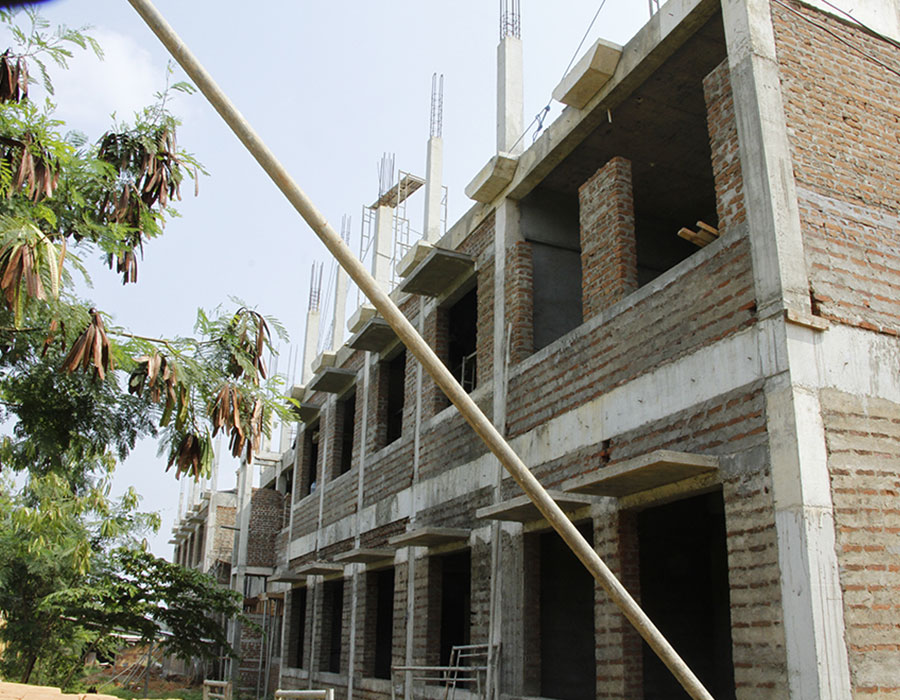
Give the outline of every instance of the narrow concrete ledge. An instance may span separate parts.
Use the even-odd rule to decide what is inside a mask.
[[[311,366],[312,374],[318,374],[325,368],[334,367],[336,354],[333,352],[326,351],[319,354],[314,360]]]
[[[363,563],[367,564],[394,558],[395,549],[390,548],[356,548],[339,554],[334,557],[334,561],[346,564],[349,563]]]
[[[376,315],[376,310],[371,304],[363,303],[356,310],[351,317],[347,325],[349,331],[354,334],[361,330],[367,321]]]
[[[307,423],[313,422],[319,415],[321,410],[321,406],[317,404],[307,403],[300,403],[299,407],[294,405],[293,409],[294,413],[302,423]]]
[[[304,577],[312,575],[327,575],[343,573],[343,566],[339,564],[333,564],[325,562],[310,562],[299,567],[295,571],[296,575]]]
[[[571,479],[563,483],[562,487],[565,491],[605,496],[620,497],[672,483],[701,474],[714,471],[718,468],[718,457],[667,450],[658,450],[609,467],[602,468],[585,475]]]
[[[315,375],[310,383],[310,388],[314,391],[339,394],[349,388],[351,384],[355,382],[357,374],[356,371],[331,367],[323,369]]]
[[[785,319],[790,323],[819,331],[823,331],[828,329],[830,325],[826,319],[793,309],[785,309]]]
[[[306,581],[306,575],[302,575],[293,571],[285,567],[276,568],[275,573],[267,579],[267,583],[298,583]]]
[[[485,519],[526,523],[541,519],[543,516],[527,495],[521,495],[499,503],[477,509],[475,514],[477,519]],[[595,501],[594,496],[568,493],[560,491],[549,490],[548,493],[564,512],[569,513],[591,504]]]
[[[381,352],[396,340],[397,336],[386,320],[378,316],[372,316],[363,326],[346,344],[353,349],[374,352]]]
[[[402,278],[408,277],[425,258],[434,247],[431,243],[423,240],[417,240],[411,247],[398,263],[396,268],[398,276]]]
[[[470,533],[469,529],[424,526],[393,537],[388,540],[389,544],[400,547],[413,546],[422,546],[429,547],[468,540]]]
[[[556,87],[552,93],[553,98],[562,103],[581,110],[612,77],[622,55],[623,47],[599,38],[595,43]]]
[[[455,251],[434,247],[428,253],[421,263],[415,269],[398,287],[402,292],[424,296],[437,297],[448,291],[452,284],[461,277],[472,273],[474,269],[474,261],[471,256]]]
[[[473,200],[484,203],[491,203],[514,178],[518,162],[517,158],[507,153],[500,153],[492,157],[489,161],[465,188],[465,194]]]

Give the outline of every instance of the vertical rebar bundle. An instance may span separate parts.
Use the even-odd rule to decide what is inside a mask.
[[[500,0],[500,39],[510,36],[517,38],[521,38],[521,25],[520,0]]]
[[[431,101],[430,124],[430,138],[442,138],[442,132],[443,92],[443,74],[434,73],[432,79]]]

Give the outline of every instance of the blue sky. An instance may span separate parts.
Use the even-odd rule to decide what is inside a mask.
[[[459,0],[448,4],[419,0],[269,2],[253,4],[205,0],[159,0],[156,5],[337,230],[344,214],[352,217],[352,248],[358,246],[361,207],[377,199],[377,165],[383,153],[395,153],[397,168],[419,174],[424,173],[432,73],[444,73],[444,182],[449,188],[450,223],[471,206],[462,189],[495,151],[495,90],[499,13],[497,1]],[[302,343],[311,262],[326,261],[326,279],[331,263],[325,250],[199,94],[177,99],[173,110],[184,119],[178,142],[197,156],[211,174],[201,180],[199,198],[187,186],[179,218],[169,222],[166,234],[146,247],[137,285],[122,286],[117,276],[98,264],[92,267],[94,303],[137,334],[167,336],[191,334],[197,307],[212,308],[235,296],[282,321],[297,349]],[[55,24],[90,25],[107,53],[103,63],[86,54],[75,57],[68,72],[56,76],[58,115],[94,140],[109,126],[111,113],[126,119],[164,85],[168,55],[126,0],[57,0],[43,6],[43,15]],[[546,104],[601,3],[591,0],[522,0],[526,125]],[[116,471],[117,490],[133,485],[143,497],[142,507],[162,512],[164,528],[150,541],[155,554],[172,555],[168,541],[181,487],[156,455],[156,444],[145,443]],[[645,0],[607,0],[581,51],[599,37],[624,44],[650,17]],[[223,462],[219,485],[233,485],[234,463]],[[421,231],[421,215],[410,205],[411,227]],[[288,348],[283,346],[281,369],[285,368]],[[547,124],[560,112],[555,102]]]

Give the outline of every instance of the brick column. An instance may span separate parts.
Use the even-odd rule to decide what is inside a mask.
[[[596,654],[597,666],[597,697],[627,699],[642,696],[642,639],[599,585],[595,595]],[[635,599],[640,603],[636,516],[631,513],[612,510],[595,519],[594,541],[596,551]]]
[[[507,249],[506,268],[506,306],[507,322],[511,328],[510,347],[510,363],[514,364],[531,355],[534,351],[533,334],[533,264],[531,243],[521,240],[515,242]]]
[[[623,298],[637,288],[637,259],[634,224],[634,212],[631,179],[631,163],[626,158],[614,157],[579,188],[581,240],[583,319],[586,321]]]
[[[703,82],[704,94],[707,110],[707,120],[712,159],[712,165],[715,182],[717,214],[720,233],[727,233],[733,226],[743,223],[746,219],[742,172],[729,65],[727,59],[707,75]]]

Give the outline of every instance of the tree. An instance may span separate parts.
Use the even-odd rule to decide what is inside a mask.
[[[0,469],[24,474],[17,486],[8,479],[0,485],[0,640],[6,643],[0,671],[17,671],[21,680],[57,681],[66,676],[88,646],[101,643],[103,630],[134,625],[145,635],[166,624],[181,631],[168,645],[178,654],[205,654],[205,639],[222,639],[176,602],[176,593],[230,615],[233,608],[192,574],[181,573],[140,549],[139,537],[159,519],[137,513],[136,493],[116,503],[109,499],[110,474],[141,437],[158,437],[169,468],[197,479],[208,471],[213,459],[212,438],[220,431],[229,434],[231,454],[250,459],[267,430],[272,413],[288,416],[277,379],[267,378],[264,356],[271,348],[270,328],[283,335],[280,324],[235,299],[233,309],[197,313],[196,338],[149,338],[113,324],[101,307],[74,294],[73,275],[85,275],[85,256],[98,256],[128,284],[136,283],[144,246],[162,233],[186,178],[197,178],[202,166],[177,144],[178,121],[168,110],[174,95],[193,91],[187,83],[170,83],[130,122],[119,121],[95,141],[66,129],[50,99],[35,102],[30,66],[36,66],[48,95],[54,94],[46,61],[65,67],[75,49],[101,50],[83,29],[52,28],[31,9],[17,15],[0,9],[0,20],[10,25],[15,46],[0,55],[0,417],[12,431],[0,441]],[[93,594],[111,606],[108,618],[88,602]],[[154,578],[141,581],[138,566],[149,566]]]

